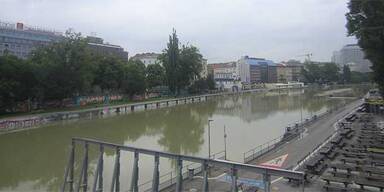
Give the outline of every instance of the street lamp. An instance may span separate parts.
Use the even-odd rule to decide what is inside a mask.
[[[226,132],[226,128],[224,124],[224,154],[225,152],[224,160],[227,160],[227,156],[226,141],[227,136]]]
[[[208,158],[210,159],[211,158],[211,154],[210,139],[210,122],[214,121],[210,119],[208,121],[208,156],[209,154]]]

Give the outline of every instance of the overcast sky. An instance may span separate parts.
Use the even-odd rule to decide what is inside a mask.
[[[0,0],[0,20],[10,22],[23,22],[28,25],[40,26],[61,31],[71,28],[85,35],[95,34],[110,43],[120,45],[128,51],[130,56],[143,52],[161,52],[165,47],[168,40],[168,35],[172,32],[172,28],[176,29],[181,43],[188,43],[198,47],[209,63],[237,60],[240,56],[245,55],[268,58],[277,62],[290,59],[304,59],[296,56],[307,53],[313,53],[313,60],[324,61],[329,61],[334,50],[338,50],[345,44],[355,42],[354,38],[346,37],[345,20],[345,14],[347,10],[347,0],[107,0]]]

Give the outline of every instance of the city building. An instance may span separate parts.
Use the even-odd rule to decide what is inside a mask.
[[[288,82],[299,81],[302,79],[302,75],[301,73],[304,66],[304,64],[299,61],[295,60],[290,60],[286,62],[283,62],[281,63],[285,65],[286,75],[286,81]]]
[[[370,68],[372,64],[369,60],[365,59],[365,55],[361,48],[356,44],[347,44],[349,45],[345,45],[342,49],[338,51],[334,51],[333,55],[332,56],[332,62],[336,63],[341,69],[344,65],[348,65],[350,67],[351,71],[364,72],[369,72],[373,71]]]
[[[62,33],[51,30],[44,29],[37,27],[24,25],[23,23],[12,23],[0,22],[0,57],[6,53],[14,55],[22,59],[28,58],[32,51],[39,47],[47,45],[52,42],[57,41],[63,38]]]
[[[228,89],[235,85],[237,80],[239,79],[237,72],[236,62],[228,62],[224,63],[216,63],[208,64],[208,68],[211,70],[211,74],[213,74],[214,79],[216,83],[216,87],[221,88],[228,88]]]
[[[242,56],[237,62],[237,72],[239,75],[240,79],[242,83],[260,83],[277,82],[277,71],[276,73],[277,68],[273,61],[264,59],[265,58],[255,58],[247,56]]]
[[[128,61],[128,52],[124,51],[124,47],[123,49],[121,46],[109,44],[110,43],[104,43],[103,39],[99,37],[89,36],[87,36],[86,39],[88,41],[88,45],[89,47],[95,54],[107,56],[112,56],[117,57],[125,61]]]
[[[137,54],[130,58],[134,60],[139,60],[144,63],[146,67],[149,65],[153,64],[157,64],[157,63],[162,65],[161,61],[157,58],[161,55],[157,53],[153,53],[153,52],[151,53],[145,53]]]
[[[276,68],[277,82],[280,83],[287,83],[288,81],[289,71],[287,65],[284,63],[278,63],[277,65],[276,63]]]
[[[29,26],[22,23],[12,23],[0,22],[0,56],[7,52],[9,54],[11,54],[23,59],[27,59],[30,55],[32,51],[39,47],[46,46],[53,42],[57,42],[66,38],[61,34],[63,33],[45,29],[39,27]],[[89,48],[97,54],[106,55],[113,55],[118,57],[124,60],[128,60],[128,53],[124,51],[122,47],[115,45],[104,43],[102,38],[89,36],[87,37]]]

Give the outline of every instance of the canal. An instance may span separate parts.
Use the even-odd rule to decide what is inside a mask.
[[[73,137],[83,137],[96,138],[115,143],[153,149],[175,153],[206,157],[208,156],[208,120],[214,120],[210,123],[211,131],[211,150],[213,154],[224,150],[224,127],[226,127],[227,137],[227,159],[242,162],[244,152],[258,145],[266,142],[283,134],[286,126],[305,118],[325,111],[335,105],[346,103],[349,99],[332,99],[314,96],[320,92],[312,90],[288,90],[276,92],[248,93],[240,95],[212,98],[205,102],[181,105],[153,110],[141,111],[99,119],[59,122],[35,129],[0,135],[0,191],[57,191],[63,180],[64,169],[67,163],[70,140]],[[132,154],[122,154],[121,162],[121,188],[126,190],[129,186],[132,163]],[[153,157],[140,156],[140,184],[151,179],[153,167]],[[109,187],[114,159],[110,150],[104,155],[104,179],[106,183],[104,187]],[[171,171],[175,163],[165,159],[161,159],[160,164],[161,175]],[[96,162],[96,148],[91,148],[90,163],[90,170],[94,169]],[[78,165],[81,160],[77,160]]]

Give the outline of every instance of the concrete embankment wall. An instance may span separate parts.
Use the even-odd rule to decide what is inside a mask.
[[[12,117],[8,118],[0,119],[0,134],[40,127],[47,124],[60,121],[72,121],[82,119],[91,119],[108,117],[120,114],[127,114],[136,111],[148,110],[179,105],[183,104],[199,102],[203,102],[213,97],[217,97],[231,95],[235,95],[242,94],[248,92],[264,92],[269,90],[263,89],[256,89],[252,90],[246,90],[239,92],[226,92],[214,94],[201,95],[195,96],[178,98],[152,101],[130,104],[111,106],[100,107],[89,109],[79,110],[75,111],[59,112],[47,113],[17,117]]]

